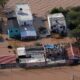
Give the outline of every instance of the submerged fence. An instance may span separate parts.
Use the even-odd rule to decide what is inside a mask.
[[[9,69],[14,68],[18,68],[18,65],[15,63],[11,63],[13,64],[0,64],[0,69],[8,69],[11,68]]]

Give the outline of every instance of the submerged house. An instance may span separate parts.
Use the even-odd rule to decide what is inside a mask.
[[[10,24],[8,24],[8,26],[9,28],[8,28],[8,35],[9,35],[9,37],[11,37],[11,38],[15,38],[15,37],[19,36],[21,40],[24,40],[24,39],[36,39],[37,38],[37,34],[35,29],[33,25],[33,17],[31,11],[29,7],[28,4],[18,4],[16,5],[16,9],[15,9],[15,16],[12,16],[12,18],[11,18],[11,15],[9,16],[8,23],[10,23]],[[15,20],[17,24],[15,24]],[[15,17],[13,18],[13,17]]]
[[[44,66],[45,64],[44,50],[44,47],[40,46],[35,47],[37,46],[34,46],[30,47],[21,47],[17,48],[17,57],[19,61],[19,64],[25,64],[26,67],[30,67],[39,66]]]
[[[21,39],[21,40],[26,39],[36,39],[37,38],[37,34],[35,29],[33,25],[33,17],[30,9],[28,5],[29,4],[18,4],[17,3],[16,8],[15,10],[18,23],[20,29]]]
[[[25,47],[21,47],[17,48],[17,51],[16,49],[18,62],[22,67],[22,65],[26,67],[36,67],[34,66],[39,67],[46,66],[58,64],[65,64],[66,62],[66,56],[65,58],[66,55],[63,49],[64,48],[62,48],[57,45],[45,45],[41,46],[32,46],[28,47],[30,46]]]
[[[49,29],[50,32],[56,32],[60,34],[62,33],[62,34],[67,32],[67,27],[64,15],[61,13],[54,13],[56,14],[52,14],[48,15],[48,19]]]

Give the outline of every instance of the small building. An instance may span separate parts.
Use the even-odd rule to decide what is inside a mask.
[[[65,18],[63,14],[61,13],[54,13],[56,14],[52,14],[48,15],[48,19],[49,29],[50,32],[56,32],[60,34],[62,33],[62,34],[67,32],[67,28]]]
[[[19,47],[21,48],[17,48],[17,55],[18,57],[22,56],[26,56],[26,54],[25,47]]]
[[[62,48],[60,44],[49,44],[44,46],[46,51],[46,58],[49,60],[53,61],[62,60],[66,60],[66,55],[64,51],[64,50],[63,46]]]
[[[21,40],[26,39],[33,39],[31,38],[36,39],[37,38],[37,34],[35,29],[33,25],[33,17],[30,9],[28,4],[18,4],[17,3],[16,8],[15,10],[18,23],[20,29],[21,35]]]
[[[39,66],[45,66],[45,61],[44,52],[44,48],[41,46],[36,46],[38,47],[33,46],[31,47],[25,47],[17,48],[17,56],[19,60],[19,63],[22,64],[26,64],[26,67],[30,67]]]

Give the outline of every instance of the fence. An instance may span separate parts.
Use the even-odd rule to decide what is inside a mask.
[[[0,64],[0,69],[8,69],[11,68],[9,69],[14,68],[18,68],[18,65],[15,63],[11,63],[13,64]]]

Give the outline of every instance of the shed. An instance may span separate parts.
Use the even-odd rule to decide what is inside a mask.
[[[33,39],[31,38],[36,39],[37,38],[37,34],[35,29],[33,25],[33,18],[30,8],[28,4],[17,4],[16,7],[15,11],[16,13],[18,23],[20,28],[21,36],[21,40],[26,39]]]
[[[25,47],[20,47],[18,48],[17,49],[17,55],[20,56],[26,56],[26,54]]]
[[[67,30],[67,27],[64,15],[61,13],[54,13],[56,14],[52,14],[48,15],[48,20],[49,28],[48,28],[50,32],[56,32],[60,33],[64,32],[64,34]]]

